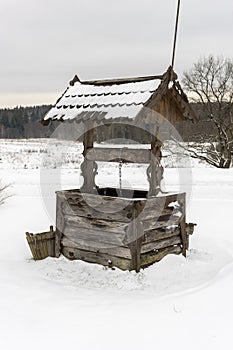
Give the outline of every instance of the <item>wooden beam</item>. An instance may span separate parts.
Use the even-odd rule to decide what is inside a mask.
[[[150,150],[146,149],[141,149],[119,148],[106,148],[94,147],[96,148],[91,148],[87,149],[87,151],[85,155],[87,160],[92,161],[118,162],[120,161],[130,163],[149,163],[151,158],[151,154]]]
[[[151,150],[152,156],[150,162],[150,164],[147,170],[147,176],[149,184],[149,188],[148,197],[155,196],[159,193],[160,189],[161,182],[163,175],[163,168],[161,165],[161,160],[162,156],[161,151],[162,142],[154,136],[152,137],[151,146]]]
[[[84,180],[83,184],[81,188],[81,191],[87,193],[94,193],[95,191],[95,176],[97,173],[97,164],[93,161],[95,160],[88,160],[86,157],[88,150],[93,148],[94,140],[94,131],[93,122],[91,121],[87,121],[85,125],[86,130],[84,136],[83,145],[84,149],[83,152],[84,160],[82,164],[81,165],[81,175],[83,176]]]

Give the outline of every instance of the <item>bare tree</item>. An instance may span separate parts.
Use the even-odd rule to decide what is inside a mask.
[[[193,101],[201,104],[203,110],[209,119],[213,121],[216,129],[216,135],[211,135],[205,139],[206,144],[201,146],[201,144],[198,149],[191,148],[190,153],[191,157],[201,159],[218,168],[228,168],[231,166],[233,151],[233,59],[218,57],[217,58],[211,55],[206,58],[201,58],[198,62],[194,64],[190,71],[184,73],[183,85],[189,96]]]
[[[12,196],[12,195],[6,192],[6,188],[7,190],[10,186],[10,184],[4,185],[3,185],[0,180],[0,205],[4,203],[6,199]]]

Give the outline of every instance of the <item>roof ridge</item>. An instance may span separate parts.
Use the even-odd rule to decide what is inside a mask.
[[[72,86],[77,82],[79,82],[84,85],[106,85],[123,84],[140,82],[152,80],[161,80],[164,78],[164,74],[160,75],[144,76],[139,77],[121,78],[106,79],[96,80],[89,80],[81,81],[76,74],[72,81],[70,81],[70,85]]]

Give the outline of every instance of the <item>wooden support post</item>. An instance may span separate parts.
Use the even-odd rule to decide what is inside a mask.
[[[81,175],[83,176],[84,180],[83,184],[81,188],[81,191],[87,193],[95,193],[96,186],[95,185],[95,177],[97,173],[97,164],[96,162],[92,160],[88,160],[86,156],[89,150],[93,148],[94,140],[94,130],[93,123],[90,121],[85,124],[86,130],[84,136],[83,145],[84,147],[83,152],[84,160],[81,165]]]
[[[137,272],[141,271],[140,270],[141,264],[141,251],[142,243],[144,239],[144,231],[142,222],[140,221],[138,217],[139,213],[137,206],[134,206],[133,211],[133,219],[129,224],[127,228],[127,231],[126,238],[131,255],[131,269],[136,271]]]
[[[57,194],[56,202],[57,200],[56,207],[56,222],[55,241],[55,257],[59,257],[61,253],[61,241],[64,230],[64,217],[62,209],[62,204],[64,203],[65,199],[64,197],[64,199]]]
[[[152,138],[151,145],[151,160],[149,166],[147,170],[147,175],[149,184],[149,188],[148,197],[155,196],[159,193],[160,189],[161,182],[163,175],[163,168],[161,165],[161,156],[162,158],[161,149],[162,144],[161,142],[157,137],[153,136]]]
[[[179,201],[179,197],[178,200],[180,203],[181,208],[182,212],[182,216],[181,218],[180,225],[182,241],[182,246],[183,246],[182,250],[182,254],[185,258],[186,256],[186,252],[188,248],[188,238],[186,228],[186,195],[185,192],[182,196],[182,200]]]

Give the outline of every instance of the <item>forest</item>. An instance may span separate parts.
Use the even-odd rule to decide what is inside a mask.
[[[51,107],[51,105],[41,105],[43,106],[20,107],[0,109],[0,138],[12,139],[17,138],[47,138],[51,136],[56,125],[43,126],[40,122],[41,119]],[[198,141],[208,135],[215,134],[216,131],[214,125],[205,114],[200,105],[196,103],[193,106],[200,118],[199,124],[193,124],[188,121],[176,126],[183,139],[186,141]],[[115,125],[114,130],[109,130],[112,128],[106,128],[105,133],[108,139],[113,138],[128,138],[129,131],[124,124],[123,128]],[[137,131],[136,139],[140,139],[141,142],[147,142],[147,137],[144,135],[140,135],[140,131]],[[96,138],[99,142],[103,139],[101,130],[97,130],[96,134]]]

